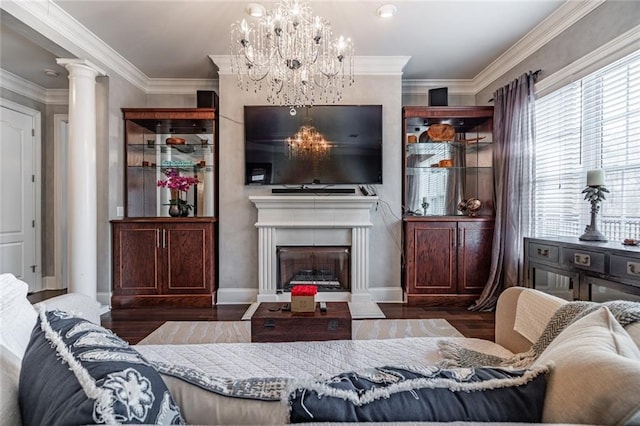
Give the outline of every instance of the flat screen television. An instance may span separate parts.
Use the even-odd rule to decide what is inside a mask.
[[[291,114],[291,107],[269,106],[245,106],[244,111],[245,142],[244,146],[245,162],[245,185],[301,185],[314,184],[327,185],[350,184],[382,184],[382,105],[315,105],[317,106],[297,108],[295,116]],[[291,142],[303,126],[312,126],[323,136],[326,143],[324,149],[317,144],[313,148]]]

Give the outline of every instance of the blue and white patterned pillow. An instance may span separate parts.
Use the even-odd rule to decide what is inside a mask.
[[[436,366],[405,366],[401,367],[381,367],[363,371],[342,373],[329,379],[308,382],[301,385],[292,382],[292,391],[289,395],[290,423],[319,422],[450,422],[463,421],[486,422],[517,422],[536,423],[541,421],[545,397],[547,366],[542,366],[529,370],[512,370],[488,367],[443,369]]]
[[[19,388],[19,400],[24,425],[90,424],[185,424],[179,410],[158,372],[136,351],[124,341],[107,329],[62,311],[47,311],[41,310],[22,363]]]

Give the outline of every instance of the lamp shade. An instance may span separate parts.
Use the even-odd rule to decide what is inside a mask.
[[[596,170],[591,170],[587,171],[587,186],[604,186],[605,180],[605,175],[604,170],[600,169],[594,169]]]

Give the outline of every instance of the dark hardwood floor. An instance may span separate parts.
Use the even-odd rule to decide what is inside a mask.
[[[243,314],[250,305],[218,305],[212,308],[191,308],[187,309],[173,308],[151,308],[117,309],[102,315],[102,324],[130,343],[135,344],[156,329],[166,321],[227,321],[240,320]],[[388,319],[425,319],[440,318],[445,319],[466,337],[473,337],[494,340],[494,313],[481,313],[469,311],[465,308],[442,308],[409,307],[403,304],[395,303],[383,303],[379,304]]]
[[[141,308],[115,309],[101,316],[102,326],[110,329],[119,336],[131,344],[135,344],[159,327],[166,321],[228,321],[239,320],[250,305],[245,303],[236,305],[217,305],[212,308]],[[379,303],[380,307],[388,319],[430,319],[441,318],[446,320],[466,337],[470,337],[494,340],[495,313],[491,312],[473,312],[461,307],[426,307],[418,306],[412,307],[399,303]],[[65,291],[45,291],[28,295],[30,302],[35,303],[60,294]]]

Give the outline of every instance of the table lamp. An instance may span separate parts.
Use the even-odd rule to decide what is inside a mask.
[[[591,219],[590,224],[586,226],[584,234],[579,237],[580,240],[587,241],[599,241],[606,242],[607,240],[605,236],[597,229],[597,215],[600,208],[599,203],[605,199],[605,193],[609,193],[604,184],[605,179],[604,170],[600,169],[587,171],[587,187],[581,192],[586,195],[583,198],[591,203]]]

